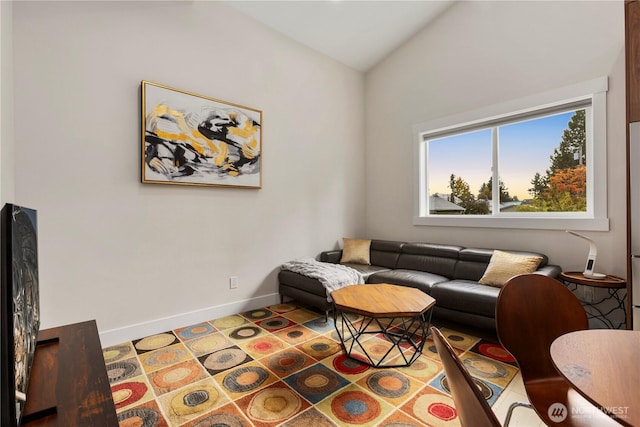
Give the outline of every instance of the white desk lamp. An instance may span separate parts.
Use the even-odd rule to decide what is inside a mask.
[[[594,268],[596,260],[597,252],[597,248],[595,242],[590,238],[578,233],[568,230],[564,230],[568,233],[583,239],[589,242],[590,247],[583,275],[588,278],[597,279],[602,279],[606,277],[606,274],[598,273],[594,272]]]

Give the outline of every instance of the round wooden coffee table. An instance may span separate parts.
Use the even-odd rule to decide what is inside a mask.
[[[429,332],[432,309],[435,304],[435,299],[415,288],[386,284],[349,285],[331,293],[334,305],[334,319],[335,327],[347,356],[375,367],[398,367],[411,365],[420,355]]]

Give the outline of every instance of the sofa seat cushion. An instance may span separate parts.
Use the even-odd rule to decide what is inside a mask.
[[[430,294],[436,301],[436,306],[446,308],[452,310],[480,315],[493,318],[495,317],[495,308],[500,288],[479,284],[478,282],[465,280],[452,280],[435,284],[432,288]]]
[[[370,276],[376,273],[390,271],[390,269],[388,268],[375,265],[354,264],[352,263],[344,263],[343,265],[350,267],[356,270],[362,274],[364,278],[365,282],[367,281]]]
[[[449,280],[448,278],[432,273],[420,271],[400,269],[379,272],[372,275],[367,279],[367,283],[386,283],[417,288],[428,294],[431,294],[431,290],[434,285],[441,282]]]
[[[278,278],[279,284],[305,291],[315,295],[326,297],[326,289],[319,280],[294,272],[287,270],[281,270],[278,274]],[[357,264],[343,264],[360,272],[366,281],[369,276],[375,273],[383,271],[388,271],[388,269],[383,267],[377,266]]]

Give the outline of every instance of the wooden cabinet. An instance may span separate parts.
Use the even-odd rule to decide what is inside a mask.
[[[40,331],[38,337],[39,344],[36,348],[27,394],[27,399],[23,414],[22,427],[47,426],[72,427],[78,426],[87,427],[118,427],[118,422],[95,320]]]
[[[627,108],[628,123],[640,121],[640,2],[634,0],[625,2],[625,10],[626,24],[625,28],[626,48]]]

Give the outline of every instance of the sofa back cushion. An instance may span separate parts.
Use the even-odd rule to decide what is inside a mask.
[[[466,248],[460,251],[459,260],[456,266],[454,278],[456,279],[478,281],[480,280],[485,272],[495,249],[475,248]],[[544,267],[548,262],[548,258],[542,254],[532,252],[514,251],[508,250],[507,252],[524,255],[535,256],[543,257],[538,268]]]
[[[454,278],[455,268],[458,258],[458,254],[463,248],[458,246],[421,243],[407,243],[402,248],[402,252],[398,260],[397,267],[399,269],[416,270],[428,272],[447,277],[448,278]]]
[[[372,240],[370,247],[370,261],[371,265],[385,267],[391,269],[395,269],[397,265],[397,262],[401,252],[402,248],[405,244],[404,242],[377,240]]]

